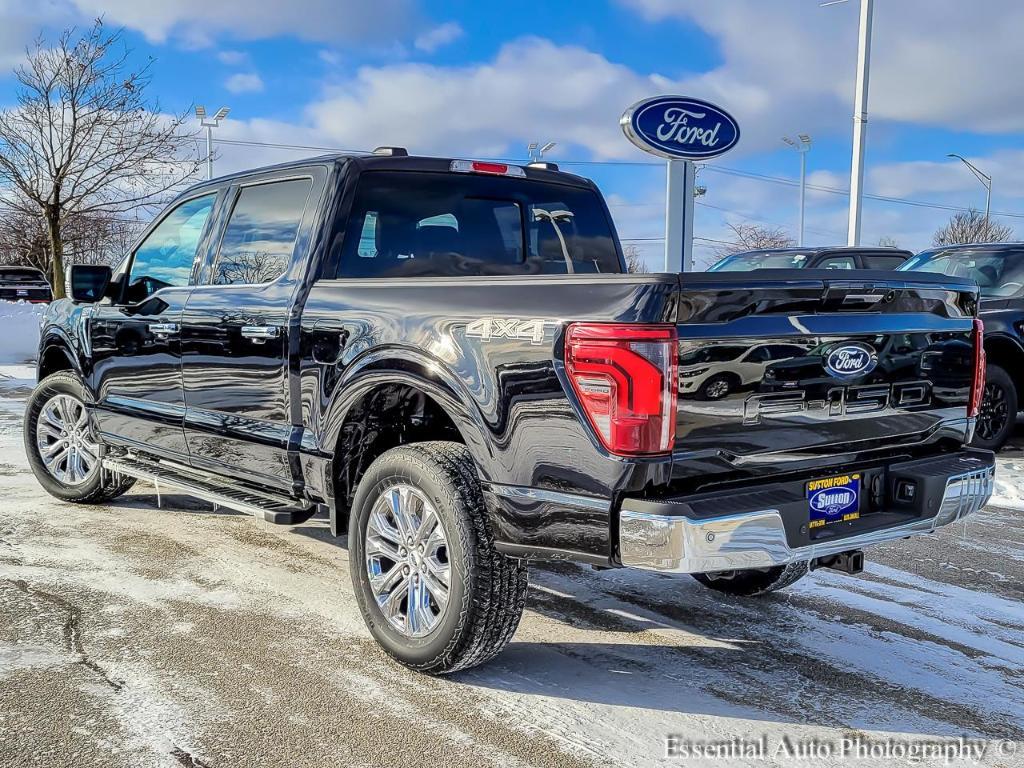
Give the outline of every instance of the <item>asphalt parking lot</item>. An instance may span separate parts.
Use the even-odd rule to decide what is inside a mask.
[[[844,738],[880,744],[975,739],[986,749],[981,765],[1024,765],[1024,512],[990,507],[965,526],[874,550],[861,577],[817,571],[787,592],[762,600],[723,600],[687,578],[566,566],[534,568],[527,614],[509,650],[488,666],[440,680],[411,673],[385,659],[368,637],[350,591],[346,542],[331,539],[324,519],[284,529],[183,497],[164,495],[161,509],[152,488],[142,485],[112,505],[90,507],[60,503],[45,495],[29,473],[20,444],[20,412],[30,381],[11,371],[0,384],[0,481],[4,487],[0,535],[0,763],[13,766],[413,766],[492,765],[567,766],[684,764],[666,756],[666,738],[697,741],[752,739],[837,742]],[[776,752],[726,764],[792,764]],[[910,759],[870,756],[856,764],[900,765]],[[847,757],[832,755],[813,761],[817,765],[846,764]],[[685,765],[724,764],[710,759],[685,761]]]

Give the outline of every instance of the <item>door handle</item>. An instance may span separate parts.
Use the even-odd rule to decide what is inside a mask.
[[[269,339],[278,339],[281,335],[281,328],[278,326],[242,326],[241,331],[242,337],[252,340],[255,343],[263,343]]]
[[[176,334],[179,330],[179,325],[176,323],[150,323],[148,326],[149,331],[155,336],[164,338]]]

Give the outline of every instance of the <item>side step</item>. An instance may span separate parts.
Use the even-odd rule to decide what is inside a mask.
[[[145,459],[137,456],[104,456],[103,466],[106,471],[151,482],[156,488],[159,505],[162,488],[174,489],[221,506],[260,517],[268,522],[283,525],[292,525],[306,522],[317,510],[317,506],[306,501],[255,490],[232,484],[226,479],[200,473],[193,469],[172,462]]]

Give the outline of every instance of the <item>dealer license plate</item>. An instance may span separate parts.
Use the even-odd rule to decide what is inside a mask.
[[[854,520],[860,517],[861,474],[848,474],[808,481],[806,488],[809,510],[809,526],[811,530],[822,528],[839,523]]]

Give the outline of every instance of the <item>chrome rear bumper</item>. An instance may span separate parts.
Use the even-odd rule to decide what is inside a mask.
[[[619,514],[619,547],[622,566],[678,573],[696,573],[768,567],[861,549],[888,541],[934,531],[980,510],[992,496],[994,481],[994,459],[984,460],[985,452],[969,451],[958,458],[963,470],[948,474],[940,500],[921,499],[923,511],[938,507],[934,514],[924,514],[911,521],[844,536],[815,541],[792,547],[780,509],[771,508],[699,518],[686,514],[686,506],[677,501],[658,504],[625,500]],[[727,497],[723,497],[721,508],[728,509]]]

